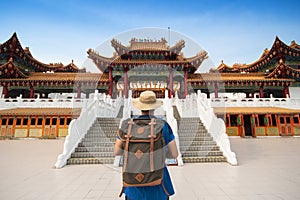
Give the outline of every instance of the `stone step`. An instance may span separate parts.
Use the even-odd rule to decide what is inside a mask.
[[[202,134],[206,133],[207,134],[208,133],[207,130],[201,130],[195,129],[197,130],[191,129],[178,129],[178,134],[185,133],[202,133]]]
[[[184,163],[202,163],[206,162],[204,163],[211,162],[225,162],[227,161],[225,157],[223,156],[217,156],[213,157],[183,157],[182,159]]]
[[[185,151],[187,152],[182,152],[182,157],[199,157],[214,156],[223,156],[223,153],[220,151]]]
[[[113,133],[95,133],[91,134],[93,133],[86,134],[85,138],[106,138],[104,137],[108,138],[106,137],[111,138],[116,138],[117,134],[117,132]]]
[[[82,142],[86,143],[89,142],[94,143],[98,143],[113,142],[111,141],[115,142],[116,138],[115,140],[116,137],[112,138],[108,137],[104,137],[100,138],[84,138],[83,137]]]
[[[74,164],[78,164],[76,165],[81,164],[113,164],[114,162],[114,158],[70,158],[69,160],[68,158],[67,164],[71,165]]]
[[[95,142],[83,142],[79,143],[78,147],[113,147],[114,145],[114,141],[109,141],[111,142],[97,142],[99,143]]]
[[[76,149],[75,147],[75,152],[113,152],[114,148],[115,147],[77,147]]]
[[[184,146],[180,145],[180,150],[183,154],[184,151],[218,151],[220,150],[219,146]]]
[[[215,146],[216,144],[216,142],[214,141],[180,141],[180,145],[183,146]]]
[[[88,130],[90,131],[94,131],[109,130],[118,130],[118,126],[114,125],[116,124],[112,124],[109,126],[104,125],[106,126],[102,125],[104,126],[100,125],[102,126],[93,126]]]
[[[102,131],[102,133],[105,132],[113,133],[117,133],[118,129],[119,128],[112,128],[114,129],[110,128],[112,129],[104,128],[91,128],[88,132],[88,133],[93,134],[101,133]]]
[[[213,141],[213,138],[211,137],[198,137],[194,136],[196,137],[184,136],[179,136],[179,141]]]
[[[114,158],[114,154],[112,150],[111,152],[78,152],[72,153],[71,158]]]

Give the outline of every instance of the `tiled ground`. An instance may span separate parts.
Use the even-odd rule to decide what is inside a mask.
[[[300,138],[293,138],[259,138],[255,139],[251,138],[246,139],[236,138],[231,138],[232,149],[236,152],[239,162],[239,166],[232,166],[226,163],[187,164],[182,167],[169,167],[176,191],[176,194],[170,199],[177,200],[192,200],[201,199],[240,200],[277,200],[281,199],[290,200],[300,199]],[[0,200],[12,200],[16,199],[21,200],[44,200],[51,199],[56,200],[87,199],[116,200],[121,187],[121,176],[119,168],[115,169],[110,165],[93,165],[67,166],[61,169],[54,169],[53,167],[57,157],[62,151],[64,140],[7,140],[0,142]]]

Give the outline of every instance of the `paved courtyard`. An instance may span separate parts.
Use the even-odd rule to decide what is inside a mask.
[[[230,138],[232,149],[236,152],[239,164],[238,166],[232,166],[226,163],[212,163],[186,164],[182,167],[169,167],[176,193],[171,199],[174,200],[217,200],[277,200],[281,199],[290,200],[300,199],[300,138],[274,138],[249,138],[245,139],[239,138]],[[118,195],[121,188],[121,177],[120,168],[115,168],[111,165],[77,165],[67,166],[61,169],[54,169],[53,167],[57,157],[62,151],[64,140],[10,140],[0,141],[0,200],[45,200],[49,199],[58,200],[96,199],[107,200],[119,200]]]

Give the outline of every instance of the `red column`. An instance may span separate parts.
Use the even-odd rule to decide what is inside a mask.
[[[78,84],[77,89],[77,98],[81,98],[81,86],[82,85]]]
[[[215,83],[214,94],[215,94],[215,98],[218,98],[218,85],[219,84]]]
[[[259,94],[260,98],[264,98],[263,86],[260,86]]]
[[[6,83],[3,85],[3,89],[2,93],[4,96],[4,98],[8,98],[9,97],[9,93],[7,84]]]
[[[287,98],[287,94],[289,97],[289,91],[288,86],[285,85],[283,91],[283,97],[286,98]]]
[[[110,65],[109,70],[109,87],[108,96],[109,94],[112,98],[113,88],[113,79],[112,72],[112,68]]]
[[[173,70],[171,66],[169,66],[169,97],[170,99],[173,95]]]
[[[128,98],[128,73],[127,75],[128,68],[126,67],[124,67],[124,85],[123,96],[124,94],[125,98]]]
[[[34,98],[34,87],[32,86],[30,86],[30,93],[29,98]]]
[[[184,68],[184,97],[182,98],[186,98],[186,97],[188,94],[188,85],[187,81],[188,73],[188,68],[186,68],[188,67]]]

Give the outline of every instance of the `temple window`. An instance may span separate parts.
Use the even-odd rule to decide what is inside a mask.
[[[233,126],[237,126],[237,115],[230,115],[230,125]]]
[[[45,125],[50,125],[50,118],[46,118]]]
[[[258,127],[259,126],[265,126],[264,121],[264,115],[258,115],[259,123]]]
[[[60,126],[64,126],[65,124],[65,119],[66,118],[62,117],[60,119]]]
[[[36,118],[34,117],[32,118],[31,119],[30,125],[32,126],[35,126],[36,122]]]
[[[277,126],[277,123],[275,114],[272,114],[271,117],[272,121],[271,119],[272,123],[271,121],[272,126]]]
[[[52,118],[52,125],[56,125],[57,123],[57,118]]]
[[[14,119],[13,118],[9,118],[8,123],[8,125],[13,125],[13,124]]]
[[[43,123],[43,118],[38,118],[37,125],[42,125]]]
[[[27,126],[28,124],[28,118],[26,117],[27,118],[23,118],[23,125]]]
[[[286,123],[288,124],[292,123],[290,121],[290,116],[286,116]]]
[[[284,117],[280,117],[280,124],[284,124],[285,122],[284,121]]]
[[[299,116],[294,116],[293,118],[294,124],[299,124]]]
[[[7,118],[2,118],[2,122],[1,125],[5,126],[7,122]]]
[[[21,124],[22,122],[22,118],[17,118],[16,123],[17,126],[23,125]]]
[[[67,118],[66,126],[67,125],[69,125],[72,120],[72,118]]]

